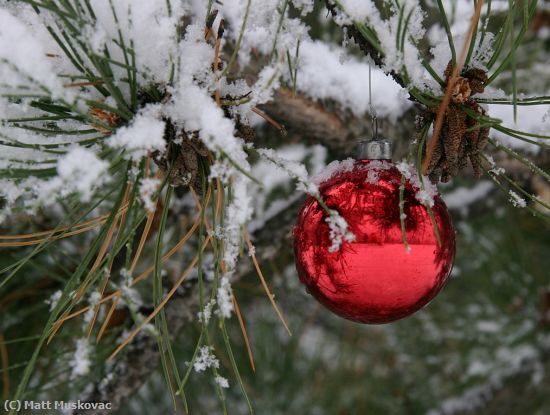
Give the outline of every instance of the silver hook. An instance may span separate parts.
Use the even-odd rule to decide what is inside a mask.
[[[379,138],[378,133],[378,120],[376,112],[372,102],[372,87],[371,64],[369,59],[369,77],[368,81],[369,95],[369,109],[371,116],[373,137],[369,140],[360,141],[358,144],[358,160],[391,160],[392,154],[392,149],[391,142],[385,139]]]

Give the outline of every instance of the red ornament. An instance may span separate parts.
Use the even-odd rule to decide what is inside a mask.
[[[340,215],[347,223],[347,229],[355,238],[345,238],[345,232],[331,231],[329,215],[314,197],[309,197],[299,214],[297,224],[294,229],[296,265],[300,279],[311,295],[333,312],[350,320],[363,323],[387,323],[410,315],[428,303],[443,287],[451,271],[455,253],[455,234],[448,210],[432,184],[425,182],[428,191],[422,190],[419,180],[412,166],[398,169],[392,162],[377,160],[349,160],[340,163],[335,172],[319,185],[319,193],[326,206]],[[405,248],[401,226],[400,190],[402,170],[406,178],[403,195],[403,212],[406,237],[410,250]],[[440,236],[441,247],[438,242],[428,210],[423,203],[430,204]]]

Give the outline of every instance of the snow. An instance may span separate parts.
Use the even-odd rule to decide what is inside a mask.
[[[83,325],[87,327],[87,325],[91,322],[96,310],[95,309],[97,304],[98,304],[102,297],[101,293],[97,291],[93,291],[90,295],[88,301],[88,307],[89,307],[88,311],[84,314],[83,319]]]
[[[313,0],[292,0],[293,5],[298,9],[300,10],[302,15],[306,15],[312,11],[313,11],[314,5],[314,4]]]
[[[247,66],[254,55],[251,51],[255,51],[269,57],[273,47],[275,34],[277,34],[275,46],[277,56],[284,61],[286,57],[286,50],[295,50],[297,43],[307,38],[307,28],[304,23],[297,19],[288,17],[289,6],[286,10],[282,26],[278,30],[282,7],[282,2],[270,0],[252,0],[238,56],[239,63]],[[227,37],[235,40],[239,37],[249,0],[224,0],[223,6],[219,6],[220,11],[227,23],[226,27],[235,28],[227,33]]]
[[[161,180],[153,178],[146,178],[142,179],[139,190],[140,197],[143,203],[146,210],[150,213],[154,211],[156,205],[156,201],[152,199],[152,198],[159,187],[161,183]]]
[[[232,298],[230,280],[229,282],[230,275],[223,275],[220,281],[220,285],[218,288],[217,292],[218,316],[225,318],[230,318],[233,310],[233,305]]]
[[[360,117],[369,112],[369,66],[366,58],[359,59],[345,54],[344,49],[318,41],[304,41],[300,46],[299,64],[297,80],[297,89],[318,100],[332,99],[339,103],[344,109],[349,110],[355,115]],[[395,121],[413,104],[399,93],[403,89],[390,77],[381,70],[373,67],[371,71],[372,97],[373,104],[376,108],[378,116],[385,117]]]
[[[247,177],[241,174],[235,174],[233,182],[232,193],[233,198],[226,211],[223,235],[225,244],[224,261],[229,273],[231,273],[235,268],[240,249],[241,237],[242,228],[251,217],[252,213],[251,202],[251,198],[248,192],[248,185],[250,181]],[[218,302],[222,310],[224,306],[218,297]],[[229,277],[227,277],[227,284],[229,284]],[[223,311],[222,315],[227,315]],[[222,283],[225,281],[222,277]],[[226,290],[229,291],[229,286]]]
[[[0,9],[0,78],[5,85],[10,85],[16,88],[20,86],[34,86],[34,90],[44,93],[43,88],[47,89],[54,97],[67,97],[71,93],[63,87],[56,75],[41,43],[24,23],[4,9]]]
[[[260,72],[257,80],[251,89],[255,92],[254,93],[250,106],[256,106],[271,101],[273,97],[274,91],[280,87],[280,75],[284,67],[283,62],[281,62],[274,66],[265,66]]]
[[[40,185],[40,189],[41,199],[47,203],[52,203],[56,197],[68,195],[72,193],[78,193],[82,201],[86,202],[90,201],[96,189],[105,184],[110,180],[108,173],[109,163],[101,159],[91,150],[81,147],[73,147],[67,154],[60,158],[57,164],[57,170],[58,176]]]
[[[266,160],[270,161],[279,168],[287,172],[287,174],[298,182],[297,187],[298,190],[305,192],[311,195],[318,195],[318,188],[316,184],[309,179],[309,175],[304,165],[295,161],[286,159],[280,156],[273,149],[257,149],[258,153]]]
[[[71,370],[71,379],[75,379],[79,377],[87,374],[90,372],[91,364],[90,356],[91,352],[91,346],[87,338],[83,338],[76,341],[76,349],[71,361],[69,363]]]
[[[221,376],[217,375],[214,379],[217,385],[222,388],[229,388],[229,383],[227,379]]]
[[[509,190],[509,200],[512,204],[513,206],[521,208],[525,208],[527,205],[526,201],[514,191],[513,190]]]
[[[405,161],[396,163],[396,167],[407,180],[415,191],[415,198],[426,207],[434,207],[434,198],[439,194],[436,185],[432,183],[427,176],[420,177],[415,166]]]
[[[491,181],[481,180],[470,188],[460,187],[450,192],[443,194],[443,198],[448,208],[452,210],[457,210],[464,215],[468,213],[469,207],[475,203],[486,198],[493,189],[495,187]]]
[[[212,315],[213,308],[216,304],[216,300],[215,299],[211,299],[204,307],[202,311],[199,311],[197,316],[199,321],[200,322],[206,325],[208,324]]]
[[[49,299],[46,300],[46,304],[50,305],[49,306],[49,310],[50,312],[54,310],[62,296],[62,292],[61,290],[57,290],[51,295]]]
[[[509,128],[525,132],[547,136],[550,129],[550,117],[547,116],[550,110],[550,105],[539,105],[517,106],[517,123],[514,122],[513,109],[513,105],[508,105],[488,104],[488,112],[491,117],[503,120],[502,125]],[[516,149],[520,149],[534,155],[540,151],[540,147],[535,144],[529,143],[507,135],[493,128],[490,136],[495,138],[504,145]],[[549,140],[526,137],[530,140],[535,141],[546,142]]]
[[[170,66],[177,49],[176,27],[184,13],[183,2],[170,2],[172,10],[172,16],[168,15],[166,0],[149,0],[145,2],[137,2],[130,0],[118,0],[112,3],[115,9],[119,24],[115,23],[111,6],[111,2],[103,0],[92,0],[91,4],[98,20],[85,30],[86,35],[93,32],[93,36],[86,36],[83,40],[90,43],[93,48],[101,47],[101,43],[105,42],[114,59],[124,62],[124,58],[120,49],[114,42],[118,37],[118,30],[120,29],[127,45],[133,40],[133,49],[136,55],[136,61],[141,69],[138,74],[143,84],[145,74],[150,82],[151,78],[159,83],[168,82]],[[117,68],[117,79],[126,75],[126,68]]]
[[[345,241],[349,242],[353,242],[355,239],[355,235],[348,230],[348,225],[344,218],[340,216],[338,212],[331,210],[329,216],[325,220],[329,227],[329,236],[332,242],[331,246],[329,248],[329,252],[333,253],[339,251],[343,242]]]
[[[375,6],[371,1],[355,0],[340,0],[339,2],[342,6],[343,10],[355,21],[364,21],[368,19],[370,15],[378,14],[378,10]]]
[[[211,367],[219,368],[219,361],[214,354],[214,349],[209,346],[202,346],[199,350],[199,355],[196,359],[193,365],[195,371],[200,373]]]
[[[340,16],[335,23],[346,26],[352,22],[366,22],[369,28],[375,32],[380,43],[380,47],[384,52],[384,71],[388,73],[394,71],[401,73],[406,70],[410,80],[410,86],[426,89],[426,72],[422,65],[418,51],[413,42],[419,41],[424,35],[423,21],[424,17],[422,9],[416,0],[408,0],[404,2],[389,5],[391,13],[387,19],[383,19],[378,9],[371,0],[339,0],[338,4],[342,5],[339,9]],[[407,29],[407,35],[403,39],[404,43],[402,48],[397,46],[396,37],[401,38],[401,32],[402,28],[400,24],[399,12],[397,8],[403,6],[403,12],[406,17],[411,13]]]
[[[126,157],[131,160],[139,161],[153,151],[163,151],[166,145],[166,141],[164,140],[165,122],[158,119],[159,106],[148,106],[140,114],[136,115],[131,124],[117,129],[116,133],[109,138],[108,145],[113,148],[120,149],[124,149]]]
[[[493,157],[489,155],[487,156],[486,157],[488,162],[491,168],[488,172],[496,176],[500,175],[505,173],[505,169],[496,165],[496,163],[493,158]]]

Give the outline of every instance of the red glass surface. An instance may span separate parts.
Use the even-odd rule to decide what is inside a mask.
[[[327,214],[314,198],[308,198],[299,214],[297,223],[294,229],[296,265],[300,279],[311,295],[333,312],[350,320],[363,323],[387,323],[410,315],[428,303],[443,287],[451,271],[455,253],[455,235],[451,219],[445,204],[439,196],[434,197],[435,204],[432,209],[441,239],[441,247],[437,241],[428,211],[415,197],[416,190],[408,180],[405,184],[404,199],[405,226],[410,252],[405,249],[401,228],[399,202],[399,192],[401,174],[392,164],[388,169],[372,171],[372,162],[366,161],[356,161],[352,170],[338,173],[320,185],[320,193],[327,206],[337,211],[348,222],[348,228],[357,238],[352,242],[343,242],[339,251],[329,252],[332,242],[329,236],[329,228],[326,222]]]

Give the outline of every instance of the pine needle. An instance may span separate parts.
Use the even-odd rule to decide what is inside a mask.
[[[146,241],[148,237],[151,228],[155,217],[155,214],[157,210],[158,205],[159,204],[155,205],[155,209],[148,214],[147,219],[140,241],[129,271],[130,274],[133,274],[139,260]]]
[[[236,297],[234,293],[232,293],[232,300],[234,307],[239,323],[245,342],[250,363],[253,371],[255,372],[255,366],[254,359],[246,328],[238,304]],[[200,209],[202,209],[199,198],[191,187],[190,190],[195,202]],[[204,224],[208,231],[212,232],[212,229],[208,222],[207,218],[204,218],[205,223]],[[225,273],[225,264],[222,263],[222,269]]]
[[[200,215],[198,215],[194,223],[187,233],[180,240],[168,253],[164,255],[162,259],[163,263],[180,250],[193,235],[200,223]],[[84,313],[91,308],[87,306],[77,311],[62,317],[53,324],[54,329],[47,342],[49,344],[63,323]],[[132,287],[147,278],[148,275],[154,270],[154,266],[149,268],[133,280],[129,286]],[[98,306],[108,301],[117,296],[122,294],[122,289],[118,289],[118,290],[101,299],[97,304]]]
[[[68,88],[77,88],[87,86],[95,86],[104,83],[104,81],[102,80],[97,80],[99,81],[84,82],[72,83],[64,84],[63,87]]]
[[[279,131],[284,133],[285,129],[283,126],[273,119],[266,114],[261,111],[257,108],[252,106],[251,111],[258,115],[265,120]]]
[[[87,333],[87,338],[90,338],[94,326],[97,319],[97,317],[101,308],[101,304],[96,304],[94,314],[90,322],[89,327]],[[105,277],[102,283],[100,291],[102,298],[103,296],[106,288],[110,277],[110,271]],[[109,267],[109,272],[111,268],[112,267]]]
[[[108,272],[105,277],[101,287],[100,292],[101,296],[103,297],[106,287],[110,278],[113,261],[112,258],[108,266]],[[88,339],[90,337],[98,315],[101,307],[98,303],[95,308],[94,314],[90,323],[87,335]],[[115,241],[118,241],[122,233],[126,219],[126,213],[124,213],[121,218],[120,222],[120,226],[118,227],[117,234]]]
[[[245,342],[249,359],[253,372],[255,372],[255,366],[254,359],[246,328],[244,321],[241,314],[237,299],[234,293],[232,293],[232,299],[234,307]]]
[[[83,283],[75,295],[73,301],[75,303],[83,296],[91,280],[93,275],[98,268],[100,264],[101,264],[114,236],[114,233],[119,223],[119,220],[115,219],[110,226],[106,236],[100,248],[99,252],[93,265]],[[123,204],[126,204],[131,190],[131,184],[128,184],[123,200]],[[120,217],[120,223],[122,224],[122,217]]]
[[[27,239],[42,236],[47,236],[49,237],[37,239],[29,241],[5,242],[0,242],[0,247],[16,247],[38,245],[50,240],[57,240],[83,233],[96,228],[105,223],[109,215],[109,213],[87,221],[86,221],[72,227],[62,228],[56,231],[52,230],[48,231],[43,231],[29,234],[13,235],[8,235],[0,236],[0,240]],[[125,214],[128,208],[128,204],[124,204],[119,210],[116,216],[117,219],[120,215]],[[66,231],[77,228],[76,230],[68,232]]]
[[[28,241],[6,242],[0,242],[0,247],[18,247],[38,245],[43,243],[49,240],[57,240],[62,239],[79,234],[83,233],[96,228],[101,225],[105,223],[105,219],[92,225],[70,232],[65,233],[58,236],[54,236],[46,238]]]
[[[100,341],[109,325],[111,319],[121,298],[121,294],[118,294],[115,298],[111,307],[100,330],[96,339],[96,343]]]
[[[84,294],[92,280],[94,273],[102,262],[107,250],[111,243],[115,231],[120,222],[118,237],[125,221],[126,210],[119,216],[120,209],[114,217],[112,222],[102,243],[93,265],[87,275],[80,287],[73,297],[69,308],[62,317],[75,305]],[[47,342],[49,344],[66,320],[60,319],[54,325],[54,329]],[[87,335],[90,337],[100,307],[102,303],[98,303],[93,317],[89,326]],[[132,184],[128,184],[124,193],[121,204],[124,206],[128,206],[128,199],[132,188]],[[102,290],[102,294],[107,282],[105,279]]]
[[[2,367],[2,379],[4,387],[3,388],[3,395],[2,393],[3,400],[8,400],[10,393],[10,387],[9,364],[9,360],[8,351],[5,342],[4,334],[0,334],[0,356]]]
[[[244,237],[248,247],[254,265],[262,284],[265,291],[279,318],[284,326],[290,337],[292,334],[282,313],[276,303],[271,292],[254,253],[254,248],[251,242],[248,232],[245,230],[243,230]]]
[[[171,249],[162,258],[162,262],[164,262],[172,256],[181,249],[194,234],[200,223],[200,215],[198,215],[193,225],[183,238]],[[150,266],[141,274],[133,280],[133,283],[136,283],[146,278],[150,273],[154,271],[154,266]]]
[[[0,240],[30,239],[49,235],[53,232],[60,233],[68,231],[72,229],[76,229],[98,222],[104,221],[108,218],[109,214],[105,214],[100,216],[75,225],[72,227],[67,227],[61,228],[56,231],[52,230],[41,231],[27,234],[9,235],[0,235]]]
[[[173,296],[189,274],[193,270],[199,259],[199,255],[196,255],[187,268],[182,274],[172,288],[164,298],[155,309],[130,335],[122,344],[118,346],[116,350],[111,354],[107,360],[111,360],[135,338],[139,333],[142,329],[144,325],[148,324],[164,307],[167,303]],[[205,240],[201,249],[204,250],[208,243],[211,237],[209,235]]]

